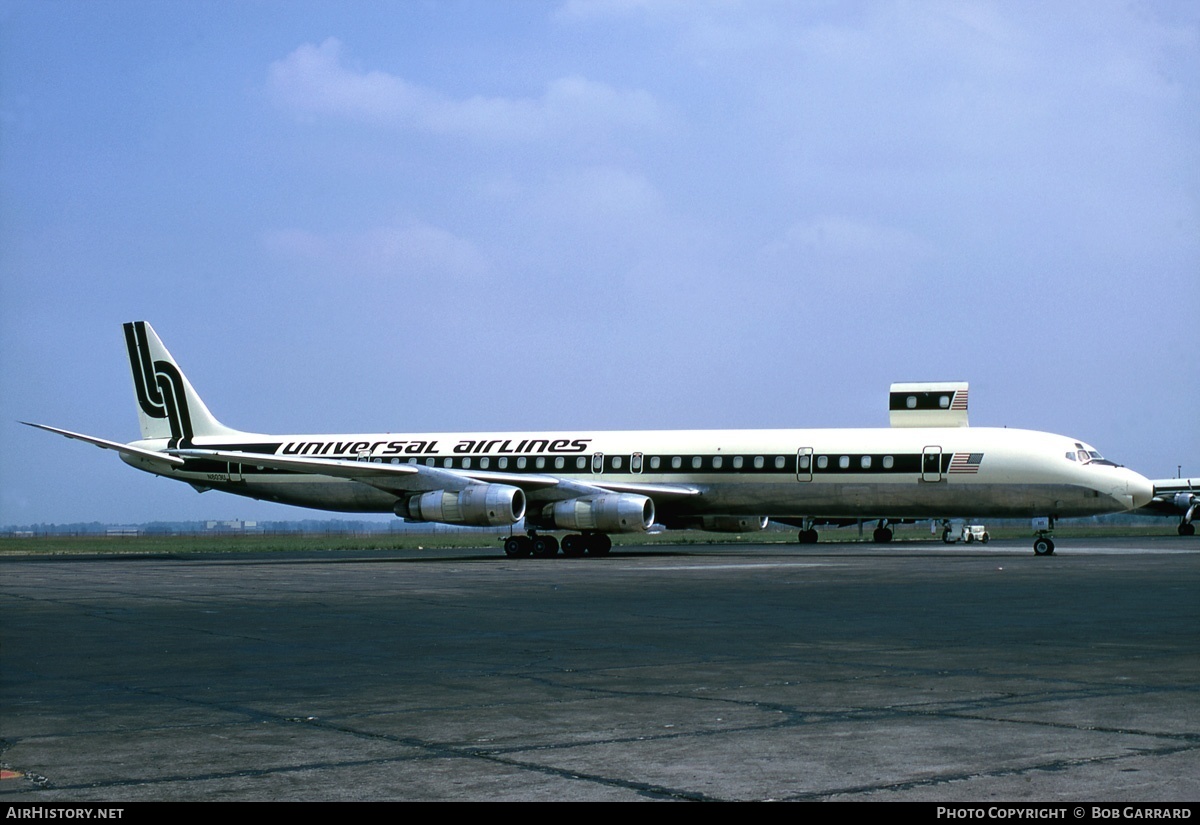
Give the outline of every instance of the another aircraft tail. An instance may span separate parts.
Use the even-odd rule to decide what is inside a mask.
[[[221,424],[211,413],[182,372],[149,323],[138,321],[123,324],[138,405],[140,429],[143,439],[168,438],[172,448],[190,446],[194,436],[234,435],[239,432]]]

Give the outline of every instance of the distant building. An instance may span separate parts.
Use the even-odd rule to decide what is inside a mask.
[[[206,530],[213,532],[262,533],[257,521],[233,520],[219,521],[211,520],[206,522]]]

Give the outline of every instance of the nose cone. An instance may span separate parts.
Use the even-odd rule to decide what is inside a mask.
[[[1147,505],[1154,498],[1154,487],[1152,482],[1138,473],[1125,469],[1127,477],[1125,498],[1129,501],[1128,509],[1136,509]]]

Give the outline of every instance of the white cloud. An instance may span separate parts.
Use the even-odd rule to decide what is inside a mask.
[[[269,87],[279,106],[305,116],[327,115],[440,134],[521,141],[568,133],[654,125],[660,118],[656,102],[649,93],[639,90],[625,91],[575,75],[552,80],[540,97],[517,98],[474,96],[459,101],[382,71],[356,71],[344,65],[341,42],[330,37],[319,46],[305,44],[269,68]]]
[[[382,226],[354,233],[316,233],[293,228],[274,231],[264,235],[264,245],[274,256],[324,268],[336,267],[340,276],[373,279],[448,279],[458,281],[472,281],[486,276],[490,269],[489,261],[473,242],[440,228],[420,223],[405,226]]]
[[[760,253],[760,259],[768,270],[794,272],[804,280],[814,279],[833,289],[837,283],[853,292],[865,283],[884,289],[899,288],[938,253],[936,248],[926,240],[907,231],[839,216],[825,216],[791,225],[779,239],[767,245]]]

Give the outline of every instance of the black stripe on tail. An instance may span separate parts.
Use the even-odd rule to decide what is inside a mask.
[[[167,419],[171,433],[170,447],[191,446],[194,434],[187,402],[184,380],[178,369],[173,363],[163,360],[153,361],[151,355],[144,322],[132,322],[123,325],[138,403],[143,412],[151,418]]]

